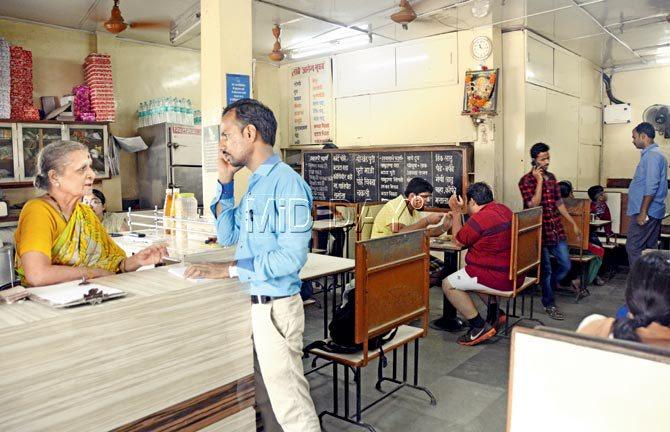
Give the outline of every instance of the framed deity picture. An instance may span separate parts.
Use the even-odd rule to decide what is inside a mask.
[[[497,101],[498,87],[499,69],[490,69],[486,70],[467,71],[465,75],[464,84],[463,115],[493,114],[497,114]]]

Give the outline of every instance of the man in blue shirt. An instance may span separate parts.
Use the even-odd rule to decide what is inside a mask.
[[[641,158],[629,187],[627,215],[632,219],[628,230],[626,247],[630,266],[639,258],[643,249],[655,249],[660,235],[661,222],[665,215],[665,202],[668,190],[668,183],[667,174],[668,162],[658,145],[654,142],[655,130],[650,123],[642,122],[632,132],[633,143],[635,147],[641,150]]]
[[[219,278],[239,277],[241,282],[248,282],[250,290],[254,346],[262,379],[257,381],[257,393],[266,389],[275,419],[286,432],[321,431],[310,394],[308,383],[303,374],[302,357],[304,322],[303,304],[299,293],[301,284],[299,273],[307,259],[312,223],[311,215],[312,197],[310,188],[294,170],[280,160],[273,152],[277,123],[271,110],[256,100],[242,99],[226,107],[222,116],[217,195],[210,208],[216,217],[217,243],[227,246],[236,244],[236,262],[195,264],[186,270],[186,277]],[[248,189],[237,207],[234,206],[233,185],[234,174],[245,166],[252,172]],[[273,421],[271,413],[264,411],[259,399],[264,424]]]

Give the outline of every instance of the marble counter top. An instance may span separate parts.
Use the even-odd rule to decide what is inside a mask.
[[[193,416],[200,413],[202,427],[215,425],[230,414],[247,411],[253,403],[253,370],[249,298],[236,279],[196,283],[172,276],[163,268],[100,278],[96,282],[127,291],[129,296],[97,305],[58,310],[29,301],[18,304],[0,306],[0,431],[32,430],[87,431],[115,429],[135,430],[131,423],[143,418],[144,427],[156,420],[158,412],[167,411],[177,421],[183,421],[183,415]],[[202,409],[202,402],[189,402],[203,394],[229,395],[218,400],[231,400],[231,406]],[[246,415],[248,425],[239,430],[255,430],[253,415]]]

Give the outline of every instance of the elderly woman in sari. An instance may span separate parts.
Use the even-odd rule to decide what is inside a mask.
[[[38,154],[37,171],[34,183],[37,188],[47,192],[40,197],[28,201],[22,210],[15,236],[16,250],[16,268],[23,284],[29,286],[40,286],[81,279],[89,279],[118,273],[135,271],[142,266],[159,263],[167,253],[165,246],[151,246],[130,257],[113,241],[94,212],[89,206],[82,203],[82,197],[91,192],[95,174],[91,167],[92,161],[86,146],[72,141],[59,141],[48,145]]]

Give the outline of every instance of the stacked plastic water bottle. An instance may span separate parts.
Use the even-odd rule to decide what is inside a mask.
[[[170,123],[186,125],[194,125],[194,110],[190,99],[171,97],[164,97],[142,102],[139,104],[138,113],[138,126],[143,127],[161,123]]]

